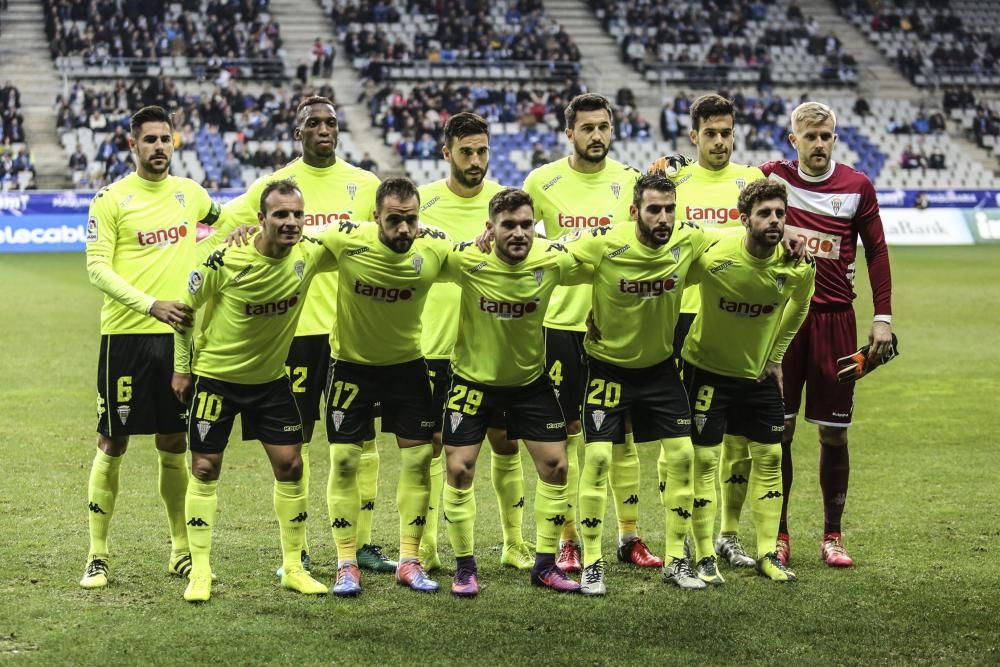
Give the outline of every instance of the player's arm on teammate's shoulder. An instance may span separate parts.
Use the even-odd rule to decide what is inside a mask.
[[[336,255],[327,248],[317,237],[303,234],[299,242],[304,254],[316,263],[316,272],[327,272],[337,270],[339,263]]]
[[[874,187],[867,179],[862,192],[862,205],[854,221],[863,244],[873,299],[874,316],[868,339],[870,346],[867,357],[870,362],[881,358],[892,351],[891,300],[891,274],[888,248],[880,215]]]
[[[551,242],[547,251],[557,253],[561,285],[581,285],[593,283],[595,273],[594,265],[573,254],[569,249],[572,244],[564,244],[560,242]]]

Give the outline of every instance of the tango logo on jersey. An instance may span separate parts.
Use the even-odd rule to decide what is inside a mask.
[[[413,297],[416,288],[412,287],[408,288],[387,288],[380,286],[371,285],[355,279],[354,288],[355,294],[369,297],[373,299],[390,303],[409,300]]]
[[[776,304],[752,304],[745,302],[727,301],[724,297],[720,297],[719,304],[720,309],[738,316],[749,317],[753,318],[762,315],[768,315],[775,311]]]
[[[613,221],[613,214],[608,214],[601,216],[575,216],[571,214],[558,213],[558,226],[564,228],[577,229],[602,227],[611,225]]]
[[[680,278],[676,273],[670,276],[658,279],[650,280],[630,280],[622,277],[619,281],[620,292],[624,294],[634,294],[644,299],[658,297],[673,292]]]
[[[314,227],[321,230],[334,223],[349,220],[351,216],[350,212],[338,212],[322,213],[324,212],[310,213],[304,213],[304,225],[308,227]]]
[[[838,260],[840,255],[841,239],[839,235],[823,233],[790,225],[786,225],[785,229],[790,231],[798,241],[804,244],[809,253],[818,258],[824,258]]]
[[[707,422],[707,415],[703,414],[695,414],[693,418],[694,424],[699,434],[701,433],[703,429]]]
[[[247,316],[261,316],[284,315],[299,302],[299,294],[296,293],[290,297],[274,302],[259,304],[244,303],[244,311]]]
[[[138,241],[140,246],[158,245],[163,247],[177,243],[188,234],[188,229],[186,223],[172,227],[150,231],[141,231],[137,232]]]
[[[536,312],[538,308],[538,299],[525,303],[516,303],[491,300],[481,295],[479,305],[482,312],[494,315],[498,319],[517,319],[530,314]]]
[[[740,216],[738,209],[725,207],[699,207],[687,205],[684,210],[685,220],[706,223],[724,224],[732,220],[738,220]]]

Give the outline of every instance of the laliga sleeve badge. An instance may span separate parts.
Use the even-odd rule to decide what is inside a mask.
[[[203,284],[203,275],[197,270],[193,270],[189,277],[188,288],[189,293],[193,295],[197,293]]]
[[[88,218],[86,234],[86,242],[88,243],[98,241],[98,222],[96,217],[92,216]]]

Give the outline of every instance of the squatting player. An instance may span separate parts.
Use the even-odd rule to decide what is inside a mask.
[[[389,178],[376,191],[375,222],[354,223],[345,221],[329,229],[319,238],[338,260],[338,289],[335,328],[331,335],[331,360],[326,393],[326,428],[331,447],[331,472],[328,495],[332,528],[339,558],[335,595],[352,596],[362,592],[357,564],[357,525],[360,503],[357,470],[376,402],[381,404],[383,432],[395,434],[400,451],[400,473],[396,495],[400,529],[400,558],[396,576],[399,583],[419,591],[436,591],[439,585],[427,577],[417,557],[428,505],[433,434],[441,407],[433,403],[430,381],[420,347],[421,313],[431,285],[436,279],[452,245],[443,232],[418,227],[419,194],[414,184],[406,178]]]
[[[593,94],[582,94],[572,99],[565,110],[566,136],[573,148],[572,155],[534,169],[525,179],[524,190],[533,198],[536,217],[543,222],[546,236],[551,239],[576,231],[628,221],[634,183],[640,174],[634,169],[607,157],[613,141],[612,106],[604,96]],[[558,562],[563,571],[579,571],[581,567],[576,516],[579,481],[579,451],[583,438],[580,416],[584,374],[583,341],[591,299],[589,286],[557,288],[545,318],[546,351],[548,372],[555,385],[567,420],[569,469],[568,473],[569,505]],[[660,567],[664,562],[649,551],[638,535],[639,499],[639,461],[631,433],[626,433],[625,447],[615,447],[610,476],[619,526],[619,560],[645,567]]]
[[[681,168],[672,179],[677,187],[677,221],[692,222],[708,228],[740,227],[740,216],[737,206],[739,195],[748,183],[764,177],[757,167],[731,162],[735,139],[735,112],[732,102],[717,94],[707,94],[696,99],[690,109],[691,129],[688,136],[697,149],[696,161]],[[751,463],[746,444],[738,439],[726,437],[723,442],[719,467],[722,492],[722,526],[715,550],[733,566],[753,567],[756,561],[746,554],[738,538],[741,509],[746,496]],[[685,338],[701,305],[698,287],[690,285],[684,291],[673,346],[675,359],[680,363]],[[661,170],[664,165],[654,163],[649,171]],[[702,502],[696,489],[695,506]]]
[[[637,442],[659,442],[661,452],[658,462],[662,501],[666,517],[666,555],[670,560],[664,568],[664,579],[686,589],[704,588],[707,584],[695,575],[684,553],[684,539],[689,530],[693,498],[691,474],[693,455],[688,401],[672,356],[673,333],[688,269],[715,241],[698,226],[688,224],[674,225],[675,185],[663,176],[647,175],[636,181],[630,214],[635,223],[579,231],[567,237],[569,251],[580,260],[594,267],[593,298],[593,332],[585,341],[587,375],[584,387],[583,426],[587,445],[580,485],[579,525],[584,544],[583,593],[594,595],[606,594],[605,569],[601,547],[607,494],[606,485],[614,447],[622,447],[627,421],[631,420]]]
[[[809,315],[785,355],[783,364],[786,423],[782,444],[783,506],[779,531],[778,556],[786,564],[791,550],[786,515],[792,479],[791,445],[804,385],[806,389],[805,419],[818,425],[820,444],[819,475],[824,507],[824,532],[821,544],[821,557],[828,566],[848,567],[854,564],[842,543],[841,521],[847,494],[850,465],[847,434],[854,408],[854,384],[838,384],[837,359],[854,353],[857,348],[853,285],[858,236],[863,241],[874,303],[874,320],[868,336],[871,361],[883,357],[892,345],[890,264],[875,189],[866,175],[831,159],[837,139],[835,114],[827,105],[809,101],[797,107],[791,114],[792,132],[788,138],[798,153],[798,160],[767,162],[761,169],[771,179],[785,185],[788,192],[786,231],[800,238],[816,258],[817,278]]]
[[[443,499],[448,531],[458,565],[451,592],[460,596],[473,596],[479,593],[474,547],[475,499],[473,480],[482,440],[489,430],[497,437],[523,439],[539,474],[534,504],[537,548],[531,583],[563,592],[574,592],[581,588],[558,568],[555,561],[561,527],[566,511],[566,422],[550,379],[545,374],[543,319],[553,290],[559,285],[590,283],[593,273],[579,264],[560,244],[547,241],[533,243],[535,219],[531,199],[523,190],[508,188],[490,198],[488,227],[495,237],[493,251],[486,255],[470,242],[457,243],[442,275],[460,286],[460,317],[444,414],[443,438],[447,462],[447,482]]]
[[[781,397],[781,358],[808,312],[815,279],[814,262],[788,263],[782,243],[787,197],[784,186],[762,178],[747,185],[739,196],[738,206],[745,232],[728,234],[692,264],[687,280],[701,292],[701,308],[683,345],[684,377],[692,412],[694,453],[694,503],[692,526],[696,543],[698,576],[714,585],[725,583],[717,567],[713,536],[716,512],[716,483],[720,444],[724,435],[750,451],[749,493],[757,540],[757,568],[760,573],[776,581],[795,581],[795,575],[778,560],[775,551],[781,502],[781,434],[784,429],[784,408]]]
[[[489,126],[483,118],[471,112],[460,112],[450,117],[443,128],[444,144],[441,152],[450,169],[447,178],[419,187],[421,221],[458,239],[472,238],[481,232],[489,216],[489,201],[503,186],[486,178],[490,166]],[[492,451],[491,461],[492,481],[497,498],[503,535],[502,564],[524,569],[532,567],[534,561],[530,545],[523,540],[522,521],[524,509],[524,481],[517,441],[509,441],[500,431],[492,430],[488,432]],[[422,318],[421,346],[434,387],[435,405],[444,406],[447,398],[449,360],[457,337],[461,289],[454,284],[440,283],[431,287]],[[435,450],[431,465],[430,504],[420,548],[420,561],[428,572],[441,566],[437,546],[439,506],[443,489],[443,447],[439,428],[434,435]]]
[[[175,333],[173,389],[178,400],[191,403],[188,425],[192,477],[186,495],[186,521],[192,559],[191,579],[183,597],[190,602],[205,602],[211,597],[212,575],[210,553],[217,506],[217,488],[225,449],[237,415],[242,416],[243,440],[260,439],[274,472],[273,503],[279,526],[283,558],[282,586],[306,594],[325,594],[329,589],[311,577],[301,564],[308,507],[301,454],[303,424],[284,364],[310,283],[318,272],[335,269],[335,259],[316,239],[303,240],[304,204],[301,192],[291,181],[275,181],[266,186],[260,195],[259,210],[260,231],[249,244],[239,247],[220,246],[190,276],[184,302],[195,311],[207,306],[191,359],[193,332],[188,328]]]
[[[98,427],[97,450],[90,474],[88,492],[90,546],[85,573],[79,584],[85,588],[100,588],[108,585],[108,533],[118,494],[120,466],[131,435],[154,434],[159,463],[159,492],[166,508],[172,546],[168,572],[187,577],[191,564],[184,518],[184,500],[188,479],[184,457],[186,408],[170,391],[174,326],[192,324],[191,310],[180,302],[187,272],[196,262],[196,223],[216,224],[221,211],[202,187],[188,179],[168,175],[173,150],[171,117],[161,106],[143,107],[131,117],[129,143],[137,171],[98,192],[90,206],[87,228],[87,268],[91,282],[105,294],[101,314],[101,345],[98,372]]]
[[[346,220],[373,220],[375,192],[380,182],[375,175],[352,165],[337,156],[339,125],[333,102],[326,97],[308,97],[300,102],[296,111],[295,139],[301,141],[302,155],[277,171],[254,182],[245,194],[229,203],[225,208],[237,224],[256,225],[260,194],[269,183],[277,179],[292,179],[302,192],[306,203],[305,232],[315,236],[331,225]],[[286,364],[303,422],[303,478],[307,493],[310,479],[309,445],[316,421],[320,416],[320,405],[330,358],[329,340],[336,316],[337,277],[332,273],[321,273],[315,278],[305,301]],[[361,505],[358,521],[358,563],[360,567],[380,571],[394,571],[396,564],[386,558],[370,537],[376,496],[379,460],[373,433],[364,442],[358,471]],[[310,559],[305,552],[302,559],[308,569]]]

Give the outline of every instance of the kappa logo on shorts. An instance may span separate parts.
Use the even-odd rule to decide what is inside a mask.
[[[600,429],[606,417],[606,413],[602,410],[594,410],[591,414],[596,429]]]
[[[551,422],[546,424],[546,429],[551,430],[560,429],[565,427],[565,421],[560,422]]]
[[[199,420],[196,424],[196,428],[198,432],[200,439],[204,441],[213,423],[203,420]]]
[[[436,426],[436,422],[433,420],[422,420],[420,423],[421,428],[432,428]]]
[[[126,425],[127,420],[130,414],[130,406],[126,405],[122,405],[117,407],[117,412],[120,419],[122,426]]]
[[[340,410],[334,410],[331,415],[333,424],[336,431],[339,431],[343,422],[345,417],[345,413]]]
[[[449,414],[449,419],[452,432],[456,431],[464,416],[461,413],[453,412]]]
[[[703,414],[696,414],[693,418],[694,424],[699,434],[701,433],[703,429],[707,422],[707,415]]]

